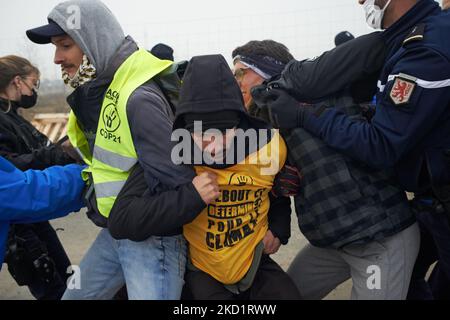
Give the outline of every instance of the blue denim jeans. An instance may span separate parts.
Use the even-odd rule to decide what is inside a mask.
[[[152,237],[142,242],[135,242],[128,240],[114,240],[108,230],[104,228],[80,263],[80,289],[67,289],[62,300],[84,300],[88,299],[99,300],[112,299],[116,292],[126,283],[129,300],[176,300],[180,298],[183,285],[186,261],[186,243],[182,235],[167,237]]]

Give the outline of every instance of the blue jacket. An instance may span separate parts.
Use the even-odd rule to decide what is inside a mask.
[[[450,40],[450,11],[442,11],[436,1],[430,0],[420,0],[410,11],[384,32],[390,51],[378,83],[378,88],[376,114],[370,123],[352,120],[341,111],[334,109],[325,112],[319,117],[309,114],[305,119],[304,128],[322,139],[330,146],[357,160],[376,168],[392,169],[402,187],[409,191],[418,191],[429,187],[431,183],[441,185],[450,183],[450,161],[446,153],[450,146]]]
[[[64,167],[52,167],[42,171],[30,170],[23,172],[19,170],[4,158],[0,157],[0,269],[3,262],[9,226],[12,223],[31,223],[58,218],[79,210],[84,206],[81,195],[84,186],[84,182],[81,177],[81,171],[84,167],[77,165],[68,165]]]

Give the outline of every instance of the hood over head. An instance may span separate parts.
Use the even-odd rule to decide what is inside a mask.
[[[222,55],[206,55],[192,58],[186,71],[180,93],[180,99],[176,114],[176,118],[174,124],[174,130],[180,128],[192,129],[192,125],[193,121],[204,121],[203,127],[206,129],[215,128],[221,130],[231,128],[238,125],[241,119],[247,116],[241,91],[237,82],[234,77],[230,68]]]
[[[117,19],[105,4],[98,0],[70,0],[59,4],[52,10],[48,16],[49,25],[33,29],[27,31],[27,35],[33,42],[40,43],[49,43],[52,35],[59,35],[54,25],[55,23],[67,34],[74,40],[96,69],[98,75],[102,74],[106,69],[114,55],[124,41],[125,37],[124,33]]]

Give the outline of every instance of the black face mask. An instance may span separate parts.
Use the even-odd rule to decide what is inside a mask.
[[[18,107],[19,107],[27,109],[32,107],[36,105],[38,96],[36,91],[33,88],[32,92],[34,93],[30,96],[25,95],[21,95],[21,98],[19,102],[18,100]]]

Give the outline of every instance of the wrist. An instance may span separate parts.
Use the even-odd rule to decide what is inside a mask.
[[[190,197],[193,201],[192,203],[195,208],[202,210],[207,207],[207,205],[205,201],[203,199],[201,195],[192,181],[186,185],[186,186],[191,195],[191,197]]]

